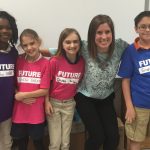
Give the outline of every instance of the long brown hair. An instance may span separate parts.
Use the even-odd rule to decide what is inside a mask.
[[[98,15],[94,17],[91,21],[89,26],[88,35],[88,47],[89,55],[94,59],[96,59],[97,53],[97,47],[95,42],[95,38],[96,32],[99,26],[100,25],[106,23],[107,23],[111,30],[112,34],[112,42],[109,48],[108,56],[109,58],[111,57],[114,50],[115,43],[115,39],[114,26],[112,19],[109,16],[105,15]]]
[[[80,48],[81,46],[81,38],[77,30],[73,28],[65,28],[61,33],[59,38],[58,47],[56,54],[56,56],[62,56],[64,52],[63,47],[63,42],[67,37],[69,35],[72,33],[74,33],[78,36],[80,43]]]

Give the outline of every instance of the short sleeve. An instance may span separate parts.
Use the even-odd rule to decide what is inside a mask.
[[[42,74],[40,88],[49,88],[50,86],[50,76],[49,65],[49,61],[47,60],[42,62],[44,63],[41,65],[43,65],[42,68]]]
[[[50,74],[50,80],[53,80],[56,73],[56,69],[57,63],[56,64],[57,60],[55,56],[54,56],[49,60]]]
[[[119,54],[117,55],[120,56],[121,58],[121,56],[124,51],[129,45],[128,43],[120,38],[118,39],[116,39],[115,44],[115,49],[117,49],[117,51],[115,51]]]
[[[123,54],[121,59],[121,63],[119,68],[118,75],[119,76],[123,78],[131,78],[131,77],[133,74],[133,61],[131,53],[131,49],[129,47],[127,48],[126,49]]]

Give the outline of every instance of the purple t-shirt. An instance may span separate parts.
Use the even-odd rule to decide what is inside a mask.
[[[4,53],[0,52],[0,122],[4,121],[11,117],[12,113],[13,100],[15,89],[15,81],[14,77],[15,71],[15,65],[18,54],[18,53],[15,47],[12,47],[10,52],[8,53]]]

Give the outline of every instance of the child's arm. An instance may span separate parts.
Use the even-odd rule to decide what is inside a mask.
[[[46,57],[50,57],[56,54],[57,50],[57,48],[49,48],[47,49],[40,49],[40,53],[44,56]]]
[[[132,122],[135,118],[136,116],[134,108],[131,97],[130,84],[130,79],[128,78],[123,78],[122,83],[122,88],[125,101],[126,107],[127,108],[125,118],[128,122],[132,123]]]
[[[52,55],[49,51],[49,49],[39,49],[40,53],[45,57],[51,57]]]
[[[15,99],[19,101],[22,101],[26,99],[30,99],[39,97],[44,96],[48,93],[48,89],[40,89],[30,92],[17,92],[15,95]]]
[[[51,106],[49,95],[48,93],[45,98],[45,113],[50,116],[52,115],[53,111],[52,104]]]

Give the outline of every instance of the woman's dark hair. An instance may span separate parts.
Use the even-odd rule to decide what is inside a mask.
[[[12,38],[10,40],[11,44],[16,44],[18,39],[18,28],[17,27],[15,18],[5,11],[0,11],[0,18],[7,19],[9,22],[12,32]]]
[[[106,23],[107,23],[111,30],[112,34],[112,42],[109,48],[108,57],[110,58],[114,50],[115,42],[115,38],[114,25],[112,20],[109,16],[105,15],[98,15],[94,17],[91,21],[89,26],[88,35],[88,47],[89,55],[94,59],[96,58],[97,54],[97,46],[95,42],[95,38],[96,32],[99,26],[100,25]]]

